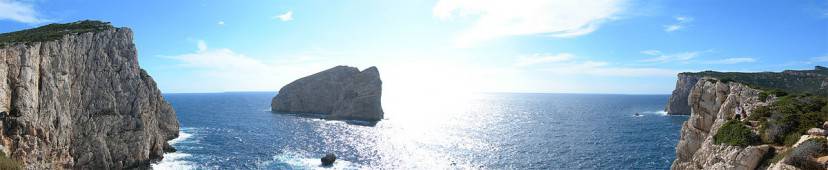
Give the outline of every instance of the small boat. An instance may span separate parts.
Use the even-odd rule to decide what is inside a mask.
[[[639,117],[637,116],[641,116],[641,114],[637,113],[635,113],[634,116]]]

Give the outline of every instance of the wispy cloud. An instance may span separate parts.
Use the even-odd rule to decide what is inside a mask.
[[[18,22],[27,23],[39,23],[47,21],[38,17],[38,12],[34,10],[33,5],[24,2],[20,2],[12,0],[0,0],[0,20],[10,20]]]
[[[815,57],[811,58],[811,62],[828,62],[828,55],[823,55],[825,56]]]
[[[292,11],[288,11],[288,12],[272,17],[275,19],[278,19],[282,21],[289,21],[293,20],[293,15]]]
[[[574,55],[567,53],[562,53],[554,55],[546,54],[534,54],[530,56],[522,56],[518,58],[518,59],[514,65],[520,67],[522,67],[534,65],[545,63],[557,62],[568,61],[573,59]]]
[[[223,21],[218,21],[217,24],[221,26],[225,25],[225,22]]]
[[[715,64],[734,64],[745,63],[749,63],[756,62],[756,59],[749,57],[739,57],[735,58],[729,58],[718,60],[712,61],[708,63]]]
[[[469,47],[481,42],[508,36],[533,35],[542,35],[556,37],[572,37],[588,34],[598,29],[602,23],[615,19],[622,10],[624,5],[623,0],[593,0],[589,1],[575,0],[516,0],[512,1],[492,0],[439,0],[433,8],[433,15],[444,20],[466,17],[475,17],[474,23],[457,37],[454,44],[460,47]]]
[[[679,16],[674,18],[675,20],[675,24],[665,25],[664,31],[669,32],[677,31],[678,30],[683,29],[690,23],[694,20],[692,17],[683,16]]]
[[[649,56],[654,56],[654,57],[641,60],[639,61],[646,62],[655,62],[659,63],[676,62],[684,62],[695,58],[706,51],[695,51],[675,53],[669,54],[665,54],[660,51],[656,50],[644,50],[646,51],[641,51],[642,54],[651,55]]]

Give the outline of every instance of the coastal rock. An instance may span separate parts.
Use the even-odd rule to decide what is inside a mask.
[[[828,129],[828,121],[827,121],[823,123],[822,126],[823,129]]]
[[[272,111],[277,112],[300,113],[312,113],[320,115],[324,118],[329,119],[341,119],[356,120],[377,121],[382,119],[384,114],[381,105],[381,86],[382,84],[377,67],[371,67],[361,71],[354,67],[342,66],[337,66],[330,69],[296,80],[281,88],[278,93],[273,99],[271,105]]]
[[[738,114],[750,115],[756,107],[768,105],[758,99],[760,91],[739,83],[729,82],[725,83],[715,79],[701,78],[694,86],[688,96],[688,103],[691,109],[691,114],[688,120],[682,126],[680,139],[676,147],[676,159],[670,169],[753,169],[757,167],[761,159],[769,151],[769,145],[744,147],[717,145],[713,144],[713,136],[726,121]]]
[[[693,88],[700,78],[699,77],[686,74],[679,74],[675,89],[669,99],[665,111],[667,114],[674,115],[689,115],[691,112],[690,107],[688,103],[688,97],[692,88]]]
[[[25,169],[122,169],[148,167],[151,161],[161,159],[168,140],[178,136],[179,125],[173,108],[165,101],[152,78],[138,64],[137,53],[133,40],[133,32],[127,28],[108,28],[103,30],[64,35],[55,40],[5,44],[0,50],[0,113],[5,113],[2,119],[0,141],[5,154],[23,164]]]
[[[812,128],[808,130],[807,133],[809,135],[821,136],[825,136],[826,131],[820,128]]]
[[[321,162],[322,166],[332,166],[333,164],[336,160],[336,156],[332,153],[327,153],[322,159],[321,157]]]

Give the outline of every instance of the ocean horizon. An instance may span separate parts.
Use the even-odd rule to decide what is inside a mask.
[[[271,112],[269,104],[276,92],[230,92],[226,93],[168,93],[164,95],[177,112],[182,127],[179,137],[169,142],[179,151],[165,154],[165,159],[151,166],[155,169],[321,169],[318,159],[326,153],[335,153],[338,158],[332,169],[569,169],[603,169],[612,168],[661,169],[669,166],[675,156],[674,150],[681,125],[688,116],[669,116],[662,110],[669,95],[548,94],[510,93],[481,93],[449,102],[442,101],[434,107],[421,106],[419,101],[411,101],[409,105],[389,102],[385,108],[387,117],[371,127],[352,121],[328,120]]]

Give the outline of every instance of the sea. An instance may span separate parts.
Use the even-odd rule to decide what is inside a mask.
[[[277,92],[229,92],[225,93],[172,93],[163,95],[176,111],[181,127],[179,137],[170,142],[178,151],[165,154],[162,161],[152,164],[152,169],[668,169],[675,156],[675,146],[679,138],[681,125],[689,117],[667,115],[662,111],[669,95],[559,94],[513,93],[477,93],[451,97],[383,98],[385,119],[375,123],[371,122],[326,120],[287,113],[275,113],[270,110],[270,102]],[[338,159],[332,167],[320,166],[320,159],[327,153],[334,153]]]

